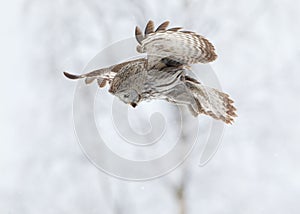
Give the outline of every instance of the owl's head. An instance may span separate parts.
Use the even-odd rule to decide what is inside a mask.
[[[124,90],[116,93],[115,95],[121,100],[125,103],[128,104],[129,104],[133,107],[136,107],[137,105],[140,101],[141,97],[135,89],[127,89],[129,90]]]

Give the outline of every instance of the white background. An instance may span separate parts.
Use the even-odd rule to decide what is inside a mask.
[[[300,183],[299,160],[299,132],[300,128],[299,117],[300,102],[298,94],[300,90],[299,77],[300,41],[299,15],[300,2],[295,0],[281,1],[277,0],[207,1],[180,0],[158,1],[83,1],[57,0],[51,1],[19,0],[1,2],[0,11],[0,68],[1,72],[0,85],[1,102],[0,115],[0,213],[38,213],[89,213],[171,213],[208,213],[299,213]],[[80,73],[88,61],[106,46],[116,41],[132,37],[135,24],[144,26],[148,18],[158,23],[169,19],[173,26],[183,26],[187,29],[194,30],[210,39],[216,47],[219,58],[211,64],[218,76],[224,90],[232,96],[235,101],[239,116],[233,126],[227,126],[221,147],[213,159],[205,167],[197,167],[197,161],[191,161],[166,177],[152,181],[135,183],[114,179],[99,171],[89,162],[82,152],[73,131],[72,106],[75,83],[65,79],[62,74],[63,69],[69,69],[76,73]],[[181,189],[185,192],[182,197],[175,193]],[[105,99],[112,95],[100,92]]]

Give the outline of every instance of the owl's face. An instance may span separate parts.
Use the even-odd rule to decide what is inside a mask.
[[[129,104],[133,107],[136,107],[137,105],[140,101],[141,97],[137,92],[136,90],[132,89],[127,89],[129,90],[124,90],[116,93],[115,95],[121,100],[122,100],[124,103]]]

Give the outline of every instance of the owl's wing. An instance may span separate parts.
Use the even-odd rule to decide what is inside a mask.
[[[164,99],[169,102],[184,105],[189,109],[193,116],[197,116],[200,114],[205,114],[215,119],[220,120],[231,125],[234,120],[233,118],[237,116],[235,112],[236,110],[233,105],[233,101],[230,99],[228,95],[213,88],[208,87],[203,85],[198,82],[188,80],[183,84],[178,84],[170,90],[164,92]]]
[[[148,68],[151,68],[165,59],[182,64],[207,63],[215,60],[217,57],[214,46],[204,37],[194,32],[180,30],[183,28],[171,28],[167,29],[169,22],[167,21],[163,23],[154,31],[154,23],[150,20],[147,25],[143,34],[138,26],[135,30],[136,39],[138,42],[137,51],[141,53],[147,53],[148,63]]]
[[[96,79],[98,84],[100,88],[104,87],[108,82],[110,84],[118,73],[122,73],[122,71],[131,70],[131,68],[135,67],[140,68],[145,66],[145,64],[146,60],[143,58],[139,58],[141,59],[138,59],[127,61],[105,68],[95,70],[88,73],[79,75],[71,74],[67,72],[63,72],[66,77],[70,79],[78,79],[85,78],[85,83],[88,84],[92,83]]]
[[[187,106],[188,108],[194,116],[198,116],[200,114],[206,114],[216,119],[224,121],[226,123],[233,123],[233,118],[237,116],[235,112],[236,110],[231,99],[230,99],[228,95],[216,89],[203,85],[195,79],[186,75],[184,68],[176,67],[166,67],[162,69],[154,69],[147,72],[147,80],[144,84],[145,89],[143,95],[144,100],[157,99],[162,99],[169,102]]]
[[[98,84],[101,88],[105,86],[107,82],[110,83],[116,74],[117,73],[110,70],[112,69],[106,68],[102,68],[104,69],[100,69],[92,71],[88,73],[79,75],[71,74],[67,72],[63,72],[66,77],[70,79],[78,79],[85,78],[85,83],[88,84],[92,83],[96,79]]]
[[[199,114],[203,113],[212,117],[215,119],[222,120],[223,122],[231,124],[236,116],[237,117],[236,113],[236,109],[233,105],[233,101],[230,99],[229,95],[222,92],[216,89],[203,85],[196,80],[190,77],[186,76],[185,79],[185,84],[193,95],[197,103],[198,108],[195,111]]]

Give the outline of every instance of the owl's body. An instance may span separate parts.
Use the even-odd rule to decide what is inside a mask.
[[[232,123],[236,110],[232,104],[233,102],[228,95],[215,89],[203,85],[195,79],[188,76],[187,71],[191,63],[207,63],[216,59],[217,55],[215,54],[213,45],[205,38],[193,32],[187,31],[180,31],[181,28],[173,28],[166,30],[169,23],[165,22],[154,31],[153,21],[149,21],[146,27],[144,36],[138,26],[136,29],[136,38],[138,42],[137,51],[141,53],[147,53],[147,58],[142,58],[129,61],[107,67],[81,75],[73,75],[65,72],[66,77],[73,79],[86,78],[86,83],[90,83],[96,79],[100,87],[104,87],[108,81],[110,85],[109,92],[121,99],[125,103],[129,104],[135,107],[142,101],[149,101],[155,99],[159,99],[178,104],[186,105],[192,114],[196,116],[202,113],[223,121],[227,123]]]

